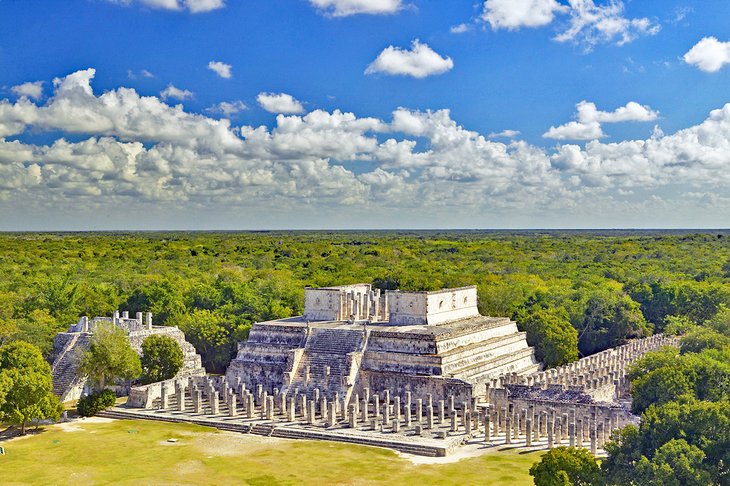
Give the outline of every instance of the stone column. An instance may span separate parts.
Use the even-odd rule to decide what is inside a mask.
[[[465,425],[465,429],[467,436],[470,436],[472,427],[471,412],[471,411],[467,409],[464,411]]]
[[[454,433],[458,431],[458,424],[457,415],[454,411],[450,414],[451,424],[451,432]]]
[[[176,400],[177,410],[181,412],[185,411],[185,385],[179,382],[176,386]]]
[[[511,444],[512,442],[512,420],[510,416],[506,416],[505,419],[505,444]]]
[[[320,413],[321,419],[325,422],[327,422],[328,418],[328,402],[326,398],[327,397],[322,396],[320,400]]]
[[[373,395],[374,413],[374,418],[379,420],[380,416],[379,397],[379,395],[375,394]]]
[[[254,395],[249,393],[247,396],[247,401],[248,399],[246,410],[247,418],[251,419],[254,418],[255,408],[255,400]]]
[[[417,399],[416,402],[416,419],[415,419],[417,424],[422,424],[423,403],[422,399]]]
[[[290,422],[294,422],[296,419],[296,399],[292,396],[289,400],[289,406],[287,410],[287,421]]]
[[[330,404],[329,419],[328,423],[330,427],[334,427],[337,423],[337,402],[333,400]]]
[[[234,418],[237,414],[237,400],[235,395],[230,395],[229,398],[229,416]]]
[[[555,420],[555,444],[559,447],[562,443],[562,432],[563,426],[562,421],[562,417],[557,417]]]
[[[203,413],[202,412],[202,390],[196,389],[193,392],[193,405],[194,413],[199,414]]]
[[[384,402],[382,407],[383,417],[383,423],[384,427],[386,427],[390,426],[390,406],[388,402]]]
[[[266,418],[268,420],[273,420],[274,416],[274,398],[273,396],[269,396],[267,397]]]
[[[356,410],[354,404],[349,405],[349,427],[352,428],[356,428],[357,420]]]
[[[554,447],[554,430],[555,424],[552,418],[553,417],[548,416],[547,421],[547,432],[548,448],[551,449]]]
[[[214,391],[211,396],[210,398],[211,414],[214,415],[218,415],[219,413],[219,393],[216,391]]]
[[[434,427],[434,412],[433,405],[428,403],[427,408],[427,428],[429,429],[433,429]]]
[[[395,395],[394,400],[394,408],[393,406],[394,414],[394,421],[396,422],[400,422],[401,418],[401,404],[400,397]]]
[[[525,429],[526,447],[531,447],[532,445],[532,437],[533,439],[532,430],[532,420],[528,418],[525,422]]]
[[[315,404],[314,400],[312,400],[308,402],[309,407],[307,419],[307,423],[311,425],[314,424],[316,419],[315,414]]]
[[[161,385],[161,390],[160,409],[165,410],[169,408],[168,393],[167,386],[167,382],[162,382]]]
[[[576,426],[575,422],[571,422],[568,426],[569,444],[570,447],[575,447],[575,441],[576,429],[575,431]]]
[[[439,424],[443,426],[445,419],[445,401],[443,400],[439,400],[438,405],[438,414]]]
[[[489,443],[490,441],[491,443],[490,424],[490,419],[491,411],[487,409],[488,410],[485,410],[484,418],[485,438],[485,442]]]
[[[577,419],[576,424],[576,446],[579,447],[583,447],[583,423],[582,419]]]
[[[367,424],[369,419],[368,416],[368,403],[366,399],[363,399],[362,404],[361,410],[362,414],[362,421],[366,424]]]

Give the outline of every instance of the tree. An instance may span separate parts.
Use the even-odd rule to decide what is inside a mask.
[[[715,349],[719,350],[726,346],[730,345],[730,337],[708,328],[701,327],[692,331],[680,339],[680,349],[682,354],[689,353],[698,353],[706,349]]]
[[[142,381],[148,383],[167,380],[174,377],[182,367],[184,363],[184,354],[177,341],[168,336],[160,335],[153,335],[144,340],[142,347],[143,354],[141,359],[142,371]]]
[[[553,310],[535,309],[524,317],[518,317],[517,321],[520,329],[527,332],[527,341],[529,345],[534,346],[537,359],[542,362],[548,367],[560,366],[578,360],[578,333],[572,326],[567,317],[567,313],[563,310],[559,311]]]
[[[52,392],[52,379],[50,366],[43,358],[39,349],[25,342],[17,341],[0,348],[0,417],[4,420],[21,426],[21,434],[25,434],[27,424],[33,420],[48,419],[58,419],[63,408],[56,397]]]
[[[704,486],[712,483],[710,473],[704,469],[703,461],[705,457],[705,453],[697,447],[689,444],[683,439],[672,439],[658,449],[651,460],[644,457],[638,462],[636,469],[636,484],[659,486]]]
[[[601,478],[601,471],[594,457],[586,449],[567,447],[557,447],[547,452],[542,459],[531,467],[529,473],[534,479],[535,486],[587,486],[599,483]]]
[[[250,325],[233,316],[226,318],[219,313],[206,310],[197,310],[185,315],[178,315],[171,319],[184,333],[187,341],[191,343],[201,356],[203,364],[208,371],[222,373],[235,355],[238,341],[244,340],[247,336]]]
[[[91,338],[89,349],[81,355],[78,374],[88,376],[98,390],[104,390],[108,384],[120,379],[130,380],[139,377],[142,371],[139,355],[132,349],[127,334],[122,330],[110,323],[104,323],[96,327]]]

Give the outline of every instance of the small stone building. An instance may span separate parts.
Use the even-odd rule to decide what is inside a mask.
[[[205,375],[205,371],[201,363],[201,358],[190,343],[185,340],[184,333],[176,327],[170,326],[152,326],[152,313],[144,313],[138,312],[134,318],[130,318],[127,312],[120,313],[116,310],[112,317],[96,317],[90,321],[86,316],[80,318],[79,322],[71,326],[68,332],[57,334],[54,339],[54,348],[52,360],[53,392],[60,397],[62,403],[80,398],[89,387],[88,378],[83,376],[78,376],[77,372],[81,354],[88,349],[95,327],[102,323],[111,323],[127,332],[132,348],[141,355],[143,340],[152,335],[166,335],[177,341],[183,351],[184,359],[184,364],[177,376],[180,377]]]
[[[261,384],[265,390],[295,390],[312,395],[316,392],[347,399],[354,393],[365,395],[389,390],[395,394],[410,392],[414,398],[447,399],[451,394],[461,401],[484,395],[489,381],[505,374],[528,375],[540,370],[532,348],[528,346],[525,336],[511,319],[481,316],[477,308],[477,292],[474,286],[428,292],[379,291],[366,284],[305,289],[305,310],[302,316],[254,324],[247,341],[241,345],[226,374],[228,383],[244,382],[250,390]]]

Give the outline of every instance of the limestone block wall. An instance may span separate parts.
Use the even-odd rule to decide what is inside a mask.
[[[387,291],[386,295],[389,311],[389,324],[394,325],[434,325],[465,318],[478,316],[476,287],[466,287],[462,288],[430,292],[413,292]]]
[[[395,396],[403,396],[407,392],[411,392],[413,399],[425,399],[430,395],[436,400],[445,400],[452,394],[458,402],[470,401],[473,395],[472,390],[472,385],[461,380],[437,376],[426,376],[408,375],[400,373],[391,373],[366,370],[361,370],[358,385],[358,393],[362,394],[366,387],[376,394],[388,390]]]

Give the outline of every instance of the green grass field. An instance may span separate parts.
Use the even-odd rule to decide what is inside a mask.
[[[459,484],[532,485],[528,469],[539,457],[539,453],[520,453],[516,451],[497,451],[447,464],[415,464],[388,450],[328,442],[279,440],[223,432],[199,426],[146,421],[116,421],[105,423],[81,422],[48,427],[44,432],[0,443],[6,450],[6,455],[0,455],[0,483],[5,485],[24,484],[204,484],[208,485],[235,484],[263,485],[334,484]],[[178,439],[175,443],[167,442],[171,438]]]

